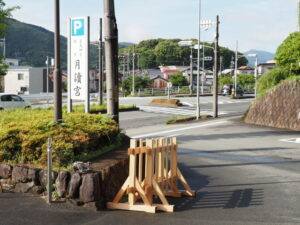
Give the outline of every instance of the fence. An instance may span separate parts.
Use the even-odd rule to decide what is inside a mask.
[[[195,192],[191,190],[191,189],[184,177],[178,168],[177,163],[177,138],[157,138],[159,139],[134,140],[136,139],[131,140],[130,148],[128,149],[129,159],[129,176],[112,202],[107,203],[107,208],[112,209],[118,209],[140,211],[154,213],[158,210],[169,212],[174,212],[174,205],[170,205],[165,196],[180,197],[183,195],[190,196],[195,196]],[[126,191],[128,195],[128,201],[124,203],[119,203],[125,193]],[[178,180],[180,180],[186,190],[178,190]],[[162,203],[158,204],[153,203],[154,197],[158,197]],[[137,202],[140,198],[143,202]]]
[[[170,95],[187,94],[191,94],[196,93],[196,90],[190,90],[190,87],[188,86],[183,86],[179,87],[172,87],[168,90],[168,88],[152,88],[138,89],[136,95],[141,96],[166,96],[168,95],[168,91],[170,92]],[[212,86],[204,86],[203,89],[203,93],[206,94],[211,94],[212,92]],[[200,86],[200,90],[201,92],[201,88]]]

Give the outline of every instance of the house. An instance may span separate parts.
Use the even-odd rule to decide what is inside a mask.
[[[203,81],[204,86],[207,86],[212,85],[213,77],[213,71],[209,70],[204,70],[204,74]],[[197,78],[198,72],[196,67],[193,68],[192,84],[192,88],[195,89],[196,89],[197,85]],[[187,68],[183,73],[183,74],[189,82],[190,83],[191,83],[191,79],[190,74],[191,76],[190,68]],[[203,70],[204,69],[200,68],[200,85],[202,85],[202,78]]]
[[[258,72],[258,75],[261,75],[267,72],[272,69],[276,68],[276,62],[273,60],[269,61],[265,62],[267,63],[262,63],[258,64],[257,68]]]
[[[152,81],[151,88],[166,88],[168,84],[168,81],[160,76],[161,75],[157,75],[156,77],[151,78]]]
[[[168,80],[170,75],[176,72],[183,72],[189,68],[190,67],[184,66],[161,66],[158,68],[160,68],[162,75],[163,73],[163,78],[167,80]]]
[[[222,71],[221,74],[223,75],[230,76],[234,76],[234,69],[226,69]]]
[[[237,69],[237,74],[251,74],[253,75],[255,70],[254,68],[247,66],[242,66]]]
[[[47,72],[46,68],[36,68],[25,66],[10,66],[7,71],[7,73],[4,78],[4,91],[8,93],[18,94],[22,93],[23,94],[34,94],[44,92],[48,91],[47,90]],[[52,83],[49,78],[49,85],[52,89]]]
[[[19,60],[17,59],[7,58],[6,57],[5,62],[9,67],[12,66],[19,66]]]

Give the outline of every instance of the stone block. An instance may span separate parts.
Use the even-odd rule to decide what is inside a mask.
[[[58,194],[59,197],[63,197],[67,194],[69,179],[70,175],[69,172],[64,171],[60,171],[58,174],[57,178],[55,184],[56,182],[56,190]]]
[[[81,177],[79,173],[76,173],[72,174],[69,184],[68,195],[68,197],[73,198],[78,198],[79,196],[79,190],[81,182]]]
[[[0,178],[7,179],[11,177],[12,173],[12,166],[5,164],[0,164]]]
[[[84,202],[85,203],[91,202],[95,202],[100,200],[100,177],[98,173],[89,173],[82,176],[82,183],[80,187],[80,200]]]
[[[46,187],[47,185],[47,170],[40,170],[39,173],[39,183],[42,187]],[[52,184],[54,184],[58,175],[58,173],[53,171],[52,172]]]
[[[29,182],[31,183],[17,183],[14,189],[15,192],[23,193],[27,193],[28,192],[35,186],[33,182]]]
[[[14,166],[12,172],[12,180],[16,182],[20,182],[25,183],[28,181],[28,169],[30,168],[23,166]]]

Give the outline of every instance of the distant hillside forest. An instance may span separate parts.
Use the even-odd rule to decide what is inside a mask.
[[[22,65],[41,67],[45,66],[46,56],[53,57],[54,53],[54,36],[53,32],[39,26],[28,24],[12,19],[8,19],[8,31],[6,37],[6,58],[16,58],[20,59]],[[135,44],[136,53],[140,53],[139,60],[142,69],[156,68],[161,65],[189,65],[190,55],[190,49],[187,47],[179,47],[178,43],[181,39],[156,39],[152,40],[145,40],[136,45]],[[235,53],[227,48],[220,47],[222,59],[222,69],[230,67],[234,54]],[[61,54],[62,66],[65,70],[67,67],[67,38],[61,35]],[[93,68],[97,68],[98,62],[98,47],[94,45],[90,45],[90,66]],[[127,54],[129,51],[132,55],[133,49],[133,44],[129,43],[119,43],[120,55]],[[205,56],[213,56],[213,50],[209,48],[205,48]],[[247,59],[242,57],[239,61],[239,65],[247,65]],[[206,61],[205,66],[211,69],[214,61]],[[194,50],[193,57],[197,58],[197,50]],[[207,42],[206,45],[210,45]]]
[[[12,19],[8,19],[8,31],[6,37],[6,58],[16,58],[20,59],[22,65],[26,65],[38,67],[42,67],[45,66],[46,56],[53,57],[54,55],[54,33],[44,28],[34,25],[23,23],[19,21]],[[62,66],[65,70],[67,67],[67,38],[61,35],[61,54]],[[90,45],[90,66],[95,69],[98,65],[98,47],[94,45]],[[119,48],[126,47],[132,43],[120,43]]]
[[[190,65],[190,59],[191,49],[188,47],[181,47],[177,44],[182,39],[154,39],[142,41],[138,44],[134,46],[133,45],[120,49],[120,54],[125,56],[129,53],[132,55],[134,47],[135,49],[135,53],[139,53],[139,63],[141,68],[156,68],[161,65],[182,65],[186,66]],[[230,68],[232,60],[234,60],[235,52],[229,49],[224,47],[220,47],[221,61],[221,65],[222,69]],[[213,49],[206,47],[204,53],[205,57],[212,57],[213,59],[214,54]],[[238,66],[247,65],[248,61],[245,57],[241,57],[238,62]],[[209,61],[205,61],[205,68],[212,69],[213,65],[213,60]],[[197,50],[193,48],[193,58],[197,58]],[[213,47],[213,45],[208,43],[204,43],[205,46]],[[197,44],[197,39],[193,41]],[[202,49],[200,57],[202,58]],[[237,54],[242,55],[242,52]]]

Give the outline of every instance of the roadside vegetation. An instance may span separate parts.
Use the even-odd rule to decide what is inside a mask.
[[[276,59],[276,64],[278,68],[271,70],[264,74],[258,79],[257,86],[257,93],[261,96],[270,91],[279,85],[288,81],[296,80],[300,80],[300,50],[299,52],[300,46],[300,32],[296,32],[289,35],[278,48],[276,54],[275,61]]]
[[[118,125],[107,117],[97,114],[69,113],[64,113],[64,120],[60,124],[53,122],[53,111],[48,109],[37,109],[33,110],[30,109],[26,110],[0,111],[0,161],[3,162],[27,164],[31,164],[37,166],[45,166],[47,157],[47,140],[49,137],[53,139],[53,159],[55,167],[66,167],[75,161],[84,161],[98,156],[104,152],[120,145],[122,139],[122,135]]]

